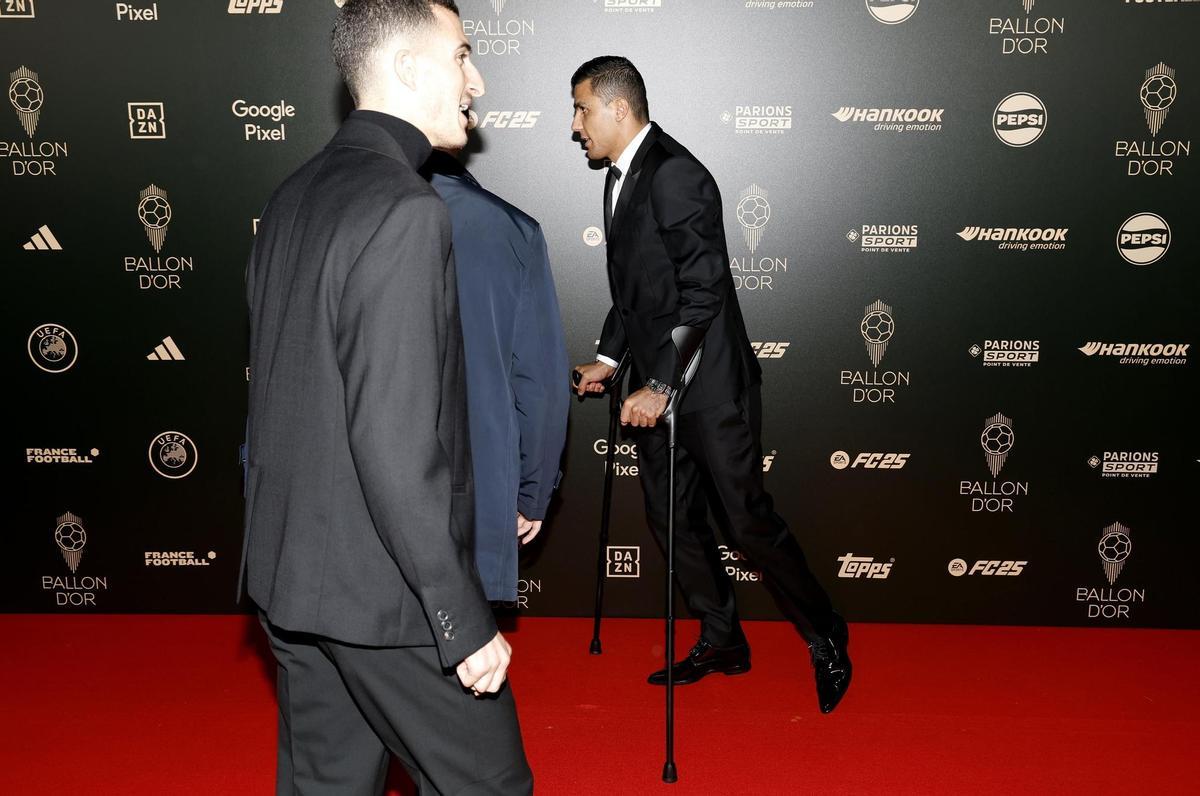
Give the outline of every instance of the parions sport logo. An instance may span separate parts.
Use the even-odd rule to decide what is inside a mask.
[[[1159,215],[1147,212],[1132,215],[1122,223],[1117,233],[1117,248],[1121,258],[1134,265],[1147,265],[1157,262],[1167,253],[1171,243],[1171,230],[1166,221]]]
[[[1007,340],[985,339],[982,344],[972,344],[967,351],[974,358],[979,359],[984,367],[1029,367],[1038,362],[1040,357],[1040,340]]]
[[[917,248],[918,240],[918,224],[865,224],[846,232],[846,238],[852,243],[857,243],[861,252],[866,253],[907,253]]]
[[[729,125],[731,123],[736,134],[782,134],[792,128],[793,118],[793,105],[736,105],[733,112],[725,111],[721,113],[720,118],[723,124]]]
[[[993,114],[993,130],[998,139],[1010,147],[1018,148],[1027,146],[1038,140],[1046,130],[1047,114],[1045,104],[1036,96],[1027,92],[1015,92],[1003,98],[996,107]]]
[[[1102,478],[1149,478],[1159,472],[1160,454],[1156,451],[1104,451],[1099,455],[1092,455],[1087,461],[1088,466],[1099,473]]]

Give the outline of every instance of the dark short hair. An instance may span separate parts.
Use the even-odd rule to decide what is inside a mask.
[[[574,73],[571,80],[572,89],[586,80],[591,80],[591,90],[607,104],[619,97],[626,99],[636,119],[642,121],[648,121],[649,117],[646,89],[642,76],[629,59],[621,56],[600,56],[584,63]]]
[[[358,101],[369,78],[368,70],[371,54],[397,33],[415,33],[432,26],[436,20],[433,9],[437,5],[459,16],[459,11],[454,0],[347,0],[337,15],[331,38],[332,52],[335,63],[351,95]]]

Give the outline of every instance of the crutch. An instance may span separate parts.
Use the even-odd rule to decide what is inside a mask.
[[[590,655],[602,654],[600,632],[606,568],[606,553],[608,545],[617,433],[621,409],[621,386],[629,361],[629,355],[627,350],[622,356],[614,372],[603,384],[610,399],[610,412],[600,526],[598,545],[594,610],[593,634],[589,648]],[[578,371],[572,371],[573,382],[577,385],[581,379]]]
[[[667,424],[669,465],[668,472],[668,504],[665,649],[666,685],[666,759],[661,777],[665,783],[674,783],[679,778],[674,757],[674,679],[673,674],[675,639],[674,593],[675,567],[674,541],[676,494],[675,486],[677,425],[676,413],[685,392],[698,370],[703,348],[703,330],[694,327],[678,326],[672,330],[671,337],[682,369],[678,387],[669,400],[661,420]]]

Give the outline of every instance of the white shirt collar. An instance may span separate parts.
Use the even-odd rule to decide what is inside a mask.
[[[629,143],[618,158],[613,164],[618,168],[622,177],[627,173],[631,165],[632,160],[639,148],[641,144],[651,128],[649,121]]]

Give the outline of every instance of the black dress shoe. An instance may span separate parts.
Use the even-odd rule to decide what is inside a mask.
[[[848,625],[836,612],[830,636],[821,638],[809,644],[811,658],[814,669],[820,710],[824,714],[828,714],[835,709],[850,685],[852,673],[852,664],[848,654]]]
[[[686,657],[672,666],[674,684],[685,685],[696,682],[708,674],[719,672],[728,675],[734,675],[747,672],[751,669],[749,645],[743,641],[739,644],[723,647],[715,647],[701,637]],[[666,668],[649,675],[648,682],[654,685],[666,685]]]

